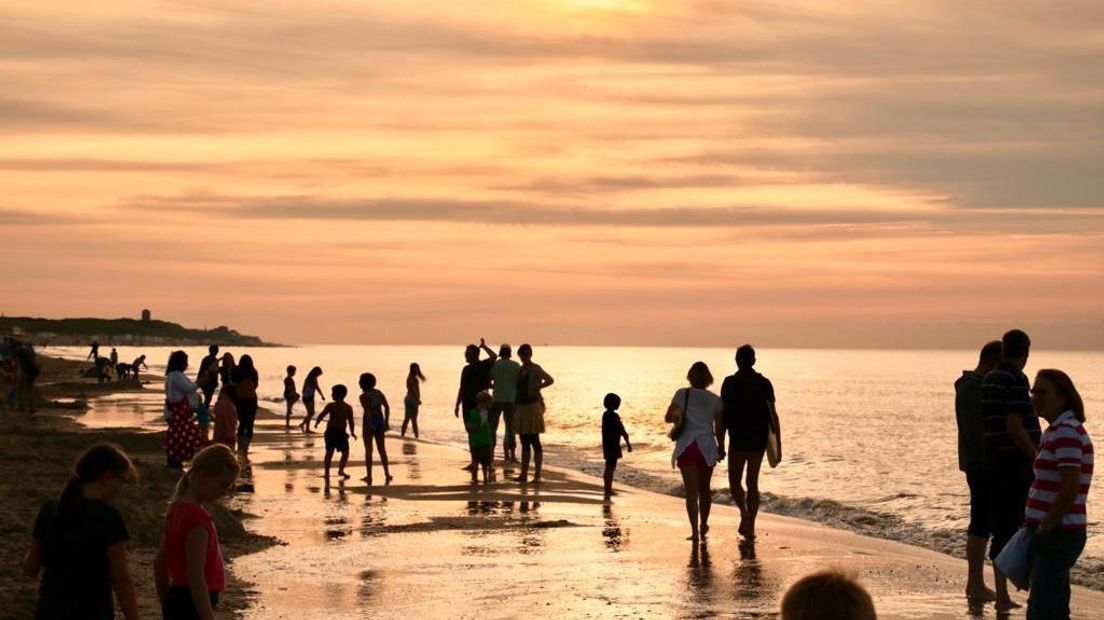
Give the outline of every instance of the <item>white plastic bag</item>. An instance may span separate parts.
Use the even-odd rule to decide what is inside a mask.
[[[1022,526],[1011,538],[994,561],[995,566],[1012,582],[1018,590],[1027,590],[1030,582],[1030,573],[1029,550],[1034,531]]]

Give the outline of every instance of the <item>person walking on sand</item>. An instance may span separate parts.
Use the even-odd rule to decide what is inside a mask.
[[[237,444],[237,434],[238,418],[237,411],[234,401],[233,388],[227,385],[223,385],[219,392],[213,411],[215,429],[213,438],[213,442],[225,445],[232,450],[236,450]]]
[[[627,451],[632,452],[632,448],[628,434],[617,411],[621,404],[621,399],[616,393],[610,393],[605,396],[603,403],[605,410],[603,414],[601,424],[602,444],[605,466],[603,475],[604,485],[604,494],[607,499],[614,495],[613,486],[613,477],[618,461],[623,455],[621,449],[621,441],[623,437]]]
[[[225,588],[225,575],[220,546],[214,520],[204,505],[216,501],[231,489],[240,471],[240,465],[233,451],[221,444],[214,444],[198,453],[187,472],[179,480],[169,507],[158,551],[153,562],[154,581],[164,620],[214,620],[220,594]]]
[[[411,363],[406,381],[406,394],[404,398],[404,419],[401,428],[401,436],[405,437],[408,425],[411,425],[414,437],[419,439],[418,417],[421,400],[421,384],[425,379],[418,363]]]
[[[219,346],[213,344],[209,346],[209,353],[201,361],[197,375],[196,382],[203,394],[203,403],[209,406],[211,402],[218,385],[219,378],[218,365],[218,358]]]
[[[373,440],[378,448],[385,477],[385,484],[390,483],[393,478],[389,471],[389,463],[385,445],[385,434],[389,427],[390,407],[384,394],[376,388],[376,377],[371,373],[362,373],[359,379],[359,387],[361,388],[360,403],[363,409],[362,433],[366,454],[366,475],[364,479],[370,487],[372,483]]]
[[[720,395],[724,410],[724,421],[717,435],[719,456],[725,454],[725,431],[729,433],[728,470],[730,493],[742,516],[738,532],[748,540],[754,540],[756,519],[760,504],[759,478],[770,429],[778,434],[780,426],[775,405],[775,394],[772,382],[753,369],[757,355],[751,345],[745,344],[737,349],[735,358],[738,371],[724,379]],[[747,469],[746,479],[747,489],[746,494],[742,485],[745,465]]]
[[[698,361],[691,366],[687,374],[690,387],[678,389],[674,395],[664,420],[675,425],[670,436],[676,443],[672,458],[672,466],[677,465],[682,475],[686,494],[685,499],[687,515],[691,526],[691,539],[694,543],[705,538],[709,530],[708,521],[712,502],[711,479],[716,462],[722,457],[716,439],[723,431],[724,410],[721,398],[707,389],[713,382],[713,377],[705,362]]]
[[[964,472],[970,496],[970,514],[967,536],[966,554],[968,562],[968,574],[965,592],[968,599],[976,601],[995,601],[995,592],[985,586],[983,575],[986,549],[990,532],[989,500],[985,474],[984,436],[982,406],[982,385],[985,375],[994,370],[1001,359],[1001,341],[992,341],[983,346],[975,369],[963,371],[962,376],[954,382],[955,394],[955,409],[958,437],[958,459],[960,471]]]
[[[286,375],[284,379],[284,390],[283,395],[286,405],[285,430],[290,430],[290,421],[292,417],[294,404],[298,401],[300,397],[296,389],[294,378],[297,368],[293,365],[286,366]]]
[[[1031,565],[1027,620],[1066,619],[1070,617],[1070,583],[1069,572],[1085,547],[1087,522],[1086,503],[1091,483],[1094,462],[1093,445],[1084,425],[1085,413],[1083,401],[1069,376],[1060,370],[1044,369],[1038,372],[1032,390],[1032,403],[1037,414],[1048,422],[1048,429],[1042,434],[1040,448],[1033,465],[1034,477],[1025,508],[1025,523],[1033,532],[1030,556]]]
[[[503,447],[503,457],[505,462],[517,462],[516,453],[516,433],[514,429],[514,415],[518,380],[520,372],[520,365],[512,359],[512,350],[510,344],[502,344],[499,353],[499,359],[494,362],[491,373],[494,401],[490,410],[492,422],[492,454],[500,419],[504,420]]]
[[[177,350],[170,355],[167,365],[165,383],[165,408],[167,413],[168,425],[165,441],[167,464],[171,469],[180,469],[185,461],[189,460],[205,444],[200,429],[193,417],[194,408],[198,406],[197,386],[184,374],[188,367],[188,357],[185,351]]]
[[[982,385],[983,426],[985,433],[985,461],[991,508],[990,513],[992,538],[989,553],[991,559],[995,559],[1023,522],[1024,508],[1033,479],[1032,467],[1041,435],[1040,425],[1030,402],[1028,379],[1023,371],[1029,355],[1031,341],[1022,330],[1009,330],[1002,338],[1002,360],[995,369],[985,375]],[[997,611],[1004,612],[1020,606],[1011,599],[1007,587],[1007,579],[994,567]]]
[[[349,436],[356,440],[353,409],[344,401],[348,394],[348,388],[340,383],[332,387],[332,402],[326,405],[320,413],[314,423],[316,427],[324,418],[329,417],[324,433],[325,448],[324,471],[326,485],[329,485],[332,460],[335,450],[341,454],[338,475],[342,480],[350,477],[345,470],[349,457]],[[344,432],[347,426],[350,433]]]
[[[464,352],[466,364],[461,373],[460,383],[454,408],[454,416],[460,418],[462,409],[465,414],[475,407],[477,395],[490,387],[490,374],[497,356],[486,344],[485,339],[481,338],[479,346],[472,344],[467,345]],[[469,442],[469,453],[471,453],[471,463],[464,468],[469,471],[475,471],[478,467]],[[480,360],[480,350],[486,351],[488,359]]]
[[[23,563],[23,571],[29,578],[42,574],[35,618],[45,620],[66,620],[71,618],[110,619],[114,617],[113,591],[126,620],[135,620],[139,617],[134,585],[129,572],[127,546],[129,536],[123,517],[113,504],[125,484],[137,481],[137,471],[128,456],[113,445],[97,444],[88,449],[77,461],[74,472],[58,499],[45,505],[35,520],[32,543]]]
[[[251,356],[247,354],[242,356],[232,375],[232,382],[234,386],[235,403],[238,415],[238,451],[242,459],[247,461],[249,448],[254,434],[254,426],[258,408],[258,397],[257,393],[259,376]]]
[[[323,374],[323,370],[319,367],[315,365],[308,373],[303,383],[302,401],[306,410],[306,416],[297,427],[305,433],[312,433],[310,425],[311,421],[315,415],[315,398],[316,394],[325,402],[325,398],[317,379]]]
[[[533,483],[541,482],[543,452],[540,435],[545,432],[545,404],[543,399],[542,390],[552,385],[555,381],[543,368],[532,361],[533,350],[530,344],[523,344],[517,349],[521,360],[516,396],[514,418],[514,430],[519,434],[522,446],[521,472],[516,480],[524,485],[528,482],[529,463],[532,458],[534,465]]]

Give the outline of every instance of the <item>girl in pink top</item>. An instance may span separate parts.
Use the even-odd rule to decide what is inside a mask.
[[[213,441],[227,446],[232,450],[236,450],[236,436],[238,421],[237,411],[234,403],[232,388],[224,385],[220,391],[213,412],[215,420]]]
[[[228,492],[237,478],[240,467],[234,452],[225,445],[215,444],[200,451],[193,460],[191,468],[181,477],[169,509],[160,547],[154,562],[155,580],[164,620],[189,619],[213,620],[219,594],[225,587],[223,563],[214,522],[203,503],[215,501]]]

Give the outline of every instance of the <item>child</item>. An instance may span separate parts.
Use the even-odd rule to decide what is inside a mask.
[[[401,429],[401,434],[404,438],[407,428],[409,422],[412,425],[413,433],[416,440],[419,436],[418,423],[417,418],[421,401],[420,383],[426,380],[420,369],[419,363],[410,363],[409,372],[406,382],[407,393],[404,399],[404,419]]]
[[[476,396],[476,407],[466,414],[465,424],[469,437],[469,444],[471,448],[473,457],[482,470],[484,485],[490,480],[490,472],[493,447],[491,427],[489,420],[489,410],[493,402],[493,398],[489,392],[483,391]],[[474,469],[471,471],[473,483],[478,481],[478,471]]]
[[[208,404],[201,402],[196,409],[196,416],[203,441],[202,445],[206,445],[210,442],[209,437],[209,429],[211,421],[211,412]]]
[[[228,385],[223,385],[220,390],[213,411],[215,427],[213,441],[227,446],[232,450],[236,450],[237,444],[236,436],[238,421],[237,411],[234,402],[233,388]]]
[[[390,408],[386,398],[382,392],[375,388],[377,380],[373,373],[362,373],[359,379],[359,385],[362,391],[360,402],[364,411],[362,426],[362,436],[365,444],[367,473],[365,479],[370,487],[372,483],[372,442],[374,438],[379,451],[382,464],[385,475],[385,483],[390,483],[393,478],[389,472],[389,465],[385,445],[385,433],[389,426]]]
[[[848,575],[833,571],[826,571],[808,575],[792,585],[783,597],[781,604],[781,620],[810,620],[826,618],[845,618],[851,620],[875,620],[877,616],[872,599],[867,591],[854,579]]]
[[[314,422],[315,428],[328,414],[330,417],[324,433],[325,447],[325,478],[328,485],[333,454],[335,450],[341,452],[341,458],[339,466],[339,477],[346,479],[350,477],[345,471],[349,455],[349,434],[356,440],[353,409],[345,401],[348,391],[346,386],[339,384],[332,388],[332,402],[327,404]],[[345,433],[345,426],[349,427],[350,434]]]
[[[56,502],[48,502],[40,512],[34,526],[32,543],[23,564],[24,573],[31,578],[43,572],[35,618],[112,618],[114,609],[112,594],[113,589],[125,619],[138,619],[138,608],[133,584],[128,570],[127,547],[128,533],[121,514],[111,505],[121,492],[123,484],[137,479],[137,473],[128,456],[115,446],[101,443],[88,449],[77,462],[74,473]]]
[[[605,497],[610,498],[614,493],[612,486],[614,473],[618,461],[622,456],[620,441],[623,436],[628,451],[632,453],[632,447],[626,430],[617,411],[622,403],[620,397],[614,393],[608,393],[604,399],[605,411],[602,418],[602,444],[605,463],[604,475]]]
[[[302,400],[307,412],[305,419],[297,427],[307,433],[312,433],[310,423],[315,414],[315,403],[314,398],[316,393],[324,400],[324,396],[318,383],[318,377],[323,374],[322,368],[316,366],[310,370],[304,381],[303,386]]]
[[[294,404],[299,400],[299,395],[296,391],[294,379],[297,368],[293,365],[288,365],[286,369],[287,375],[284,380],[284,398],[286,402],[286,430],[290,430],[290,421]]]
[[[237,478],[240,466],[234,452],[223,444],[215,444],[202,450],[194,457],[191,468],[179,479],[167,516],[159,550],[154,561],[154,576],[163,616],[167,620],[182,618],[213,618],[219,595],[226,586],[221,552],[213,519],[203,504],[216,500],[229,491]],[[192,597],[195,591],[208,593],[208,597]]]

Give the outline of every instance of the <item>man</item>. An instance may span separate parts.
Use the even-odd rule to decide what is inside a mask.
[[[721,390],[721,397],[724,409],[724,423],[716,432],[721,457],[725,455],[725,430],[729,433],[731,443],[728,456],[728,472],[731,493],[741,515],[739,533],[749,540],[755,539],[755,523],[760,503],[758,480],[770,428],[779,433],[780,426],[775,406],[775,394],[771,382],[753,369],[756,360],[755,351],[751,345],[745,344],[737,349],[735,358],[738,371],[724,380]],[[747,469],[747,491],[746,496],[741,481],[746,463]]]
[[[218,354],[220,349],[218,345],[209,345],[209,354],[202,359],[197,375],[196,383],[204,395],[204,405],[209,407],[214,394],[218,386],[219,379],[218,364]]]
[[[970,495],[970,520],[967,532],[967,544],[968,576],[966,588],[966,597],[978,601],[995,600],[995,593],[985,587],[983,573],[986,547],[990,533],[989,498],[986,480],[984,450],[985,434],[983,426],[982,399],[982,388],[984,377],[995,368],[1001,360],[1003,344],[999,341],[991,341],[982,348],[976,368],[972,370],[964,370],[961,377],[955,382],[955,409],[958,434],[958,457],[960,470],[965,473]]]
[[[485,339],[481,338],[479,346],[470,343],[465,349],[465,356],[466,364],[461,373],[460,384],[454,409],[454,416],[460,418],[460,411],[462,406],[465,417],[476,405],[476,399],[479,392],[486,390],[490,387],[490,375],[497,356],[485,343]],[[476,462],[474,452],[470,450],[472,462],[465,469],[473,472],[478,466]],[[480,350],[486,351],[488,358],[480,361]]]
[[[1002,361],[984,377],[982,388],[982,402],[986,475],[991,508],[990,514],[992,539],[989,552],[990,558],[995,558],[1023,522],[1026,501],[1033,478],[1033,465],[1041,435],[1040,426],[1030,401],[1029,382],[1023,371],[1029,354],[1031,340],[1022,330],[1011,330],[1002,336]],[[1007,588],[1007,579],[994,568],[996,579],[996,610],[1002,612],[1018,607],[1010,598]]]
[[[493,389],[493,402],[490,412],[492,435],[492,454],[496,440],[500,417],[504,419],[505,425],[503,440],[504,451],[503,455],[504,461],[517,462],[516,453],[516,436],[513,431],[513,416],[515,404],[518,380],[520,375],[520,365],[512,359],[512,348],[508,343],[500,346],[499,359],[494,362],[491,373]]]

